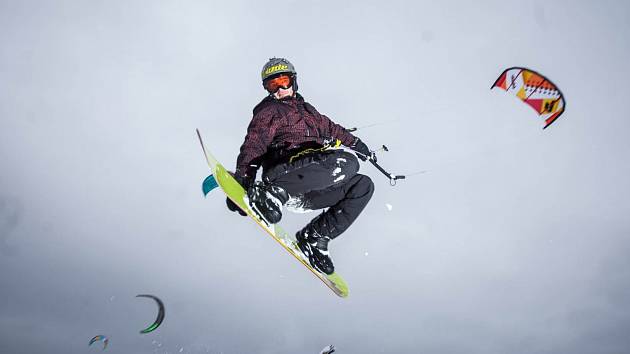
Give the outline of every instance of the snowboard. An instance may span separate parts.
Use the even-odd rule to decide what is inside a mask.
[[[299,250],[295,236],[288,233],[278,224],[271,224],[251,208],[247,198],[246,191],[215,157],[205,148],[201,135],[197,128],[197,133],[199,140],[212,174],[205,180],[202,187],[205,195],[214,187],[219,187],[231,200],[264,230],[289,253],[310,271],[338,296],[343,297],[347,297],[349,292],[347,285],[341,276],[335,272],[329,275],[320,272],[311,266],[306,256]]]

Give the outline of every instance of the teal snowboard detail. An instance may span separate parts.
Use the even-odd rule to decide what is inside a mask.
[[[298,248],[295,236],[290,234],[283,230],[279,224],[271,224],[253,211],[250,207],[247,201],[246,191],[204,146],[199,130],[197,128],[197,134],[208,164],[213,174],[203,182],[202,189],[205,195],[217,186],[213,186],[213,182],[242,210],[263,229],[286,250],[308,269],[337,295],[341,297],[347,297],[349,293],[349,289],[343,278],[335,272],[329,275],[319,272],[311,266],[308,260]]]

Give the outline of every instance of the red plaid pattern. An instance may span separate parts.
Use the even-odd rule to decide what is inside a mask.
[[[289,97],[281,100],[277,100],[271,97],[266,98],[254,108],[254,115],[250,123],[237,160],[236,174],[243,176],[254,173],[250,167],[253,161],[265,154],[271,146],[286,144],[285,149],[290,150],[296,148],[305,143],[314,142],[323,145],[336,139],[340,140],[342,144],[349,147],[355,142],[356,138],[343,127],[335,123],[325,116],[321,114],[311,105],[305,101],[298,93],[295,97]]]

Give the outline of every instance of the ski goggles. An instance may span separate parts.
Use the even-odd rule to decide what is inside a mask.
[[[265,88],[268,92],[273,93],[277,92],[280,88],[287,89],[293,85],[293,80],[291,75],[281,74],[279,76],[265,80],[264,85]]]

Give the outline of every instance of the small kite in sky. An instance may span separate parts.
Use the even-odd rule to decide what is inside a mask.
[[[544,130],[563,114],[566,104],[562,93],[557,86],[544,76],[530,69],[519,67],[513,67],[505,70],[494,83],[491,88],[498,87],[516,96],[535,110],[545,121]]]
[[[109,338],[103,335],[96,335],[98,336],[94,336],[89,342],[89,345],[87,346],[91,346],[94,343],[98,341],[102,341],[103,343],[103,349],[104,351],[107,346],[109,341]]]
[[[213,175],[210,175],[203,181],[202,186],[202,190],[205,197],[212,190],[218,187],[218,184],[216,180]]]
[[[144,297],[153,299],[157,304],[158,306],[158,314],[156,319],[153,324],[152,324],[148,327],[140,331],[140,333],[144,334],[149,333],[157,329],[163,321],[164,320],[165,312],[164,306],[162,301],[157,297],[153,295],[144,294],[140,294],[135,297]]]

